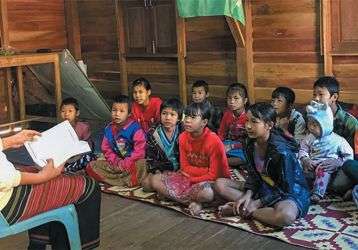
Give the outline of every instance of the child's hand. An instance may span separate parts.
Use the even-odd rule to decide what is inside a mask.
[[[305,173],[306,172],[313,171],[314,169],[314,168],[311,163],[310,159],[308,157],[304,157],[306,158],[301,159],[302,166]]]
[[[332,158],[330,158],[321,162],[319,165],[320,168],[325,170],[327,172],[331,173],[337,170],[337,168],[343,165],[343,160],[340,158],[336,159]]]
[[[234,210],[236,213],[237,214],[242,214],[242,215],[246,213],[247,209],[248,206],[251,201],[252,192],[249,189],[245,194],[245,195],[240,198],[240,199],[235,202],[234,206]]]
[[[256,199],[258,200],[251,200],[251,201],[248,206],[245,212],[243,212],[243,217],[245,218],[249,218],[255,210],[256,210],[262,206],[262,204],[260,200],[261,199]]]
[[[55,167],[52,159],[48,159],[50,160],[47,160],[47,163],[39,173],[39,174],[42,178],[44,182],[52,179],[60,175],[62,172],[64,168],[64,164],[61,165],[57,167]]]

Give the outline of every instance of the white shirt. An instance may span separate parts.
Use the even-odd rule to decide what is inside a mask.
[[[0,150],[1,148],[0,155],[0,211],[5,207],[9,200],[11,196],[13,191],[13,187],[19,186],[21,178],[21,174],[20,171],[16,170],[12,163],[7,160],[6,156],[2,151],[2,143],[0,138]]]

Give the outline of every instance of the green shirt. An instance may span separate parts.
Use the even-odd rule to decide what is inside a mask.
[[[333,132],[334,132],[346,139],[349,144],[350,144],[353,149],[354,147],[354,136],[357,129],[358,131],[358,120],[353,116],[347,112],[342,109],[340,105],[337,104],[337,112],[335,113],[334,120],[334,127]]]

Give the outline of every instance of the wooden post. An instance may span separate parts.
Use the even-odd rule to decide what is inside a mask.
[[[252,10],[251,1],[249,0],[245,0],[245,24],[246,46],[246,68],[247,80],[247,84],[249,99],[251,103],[254,103],[255,99],[254,90],[254,71],[253,66],[254,68],[253,57],[253,39],[252,35],[253,31],[252,22]]]
[[[187,105],[187,99],[188,101],[187,92],[187,88],[186,69],[186,64],[185,60],[186,54],[186,41],[185,26],[185,22],[184,18],[179,17],[178,12],[176,9],[176,25],[177,43],[178,69],[179,91],[180,98],[183,104],[183,105]]]
[[[81,60],[81,47],[80,28],[78,10],[77,0],[71,0],[67,1],[64,1],[65,5],[65,11],[66,25],[67,37],[68,47],[70,51],[76,60]]]
[[[331,1],[325,0],[321,0],[321,23],[322,27],[321,32],[322,30],[321,35],[323,39],[323,45],[324,67],[324,74],[327,75],[333,75],[332,55],[331,54],[332,45],[331,24]]]
[[[240,23],[232,18],[226,16],[226,20],[232,34],[235,41],[236,47],[236,67],[237,81],[242,83],[247,82],[246,69],[246,55],[245,44],[245,40]]]
[[[54,64],[54,74],[55,92],[56,111],[58,121],[59,121],[61,117],[60,114],[60,108],[62,100],[62,88],[61,81],[60,70],[59,55],[57,55],[57,59],[55,59]]]
[[[25,120],[26,116],[25,96],[24,90],[23,73],[22,66],[18,66],[17,69],[17,78],[18,86],[19,104],[20,116],[20,120]]]
[[[1,46],[6,49],[8,48],[9,44],[8,24],[7,3],[7,0],[0,0],[0,11],[1,19],[0,17],[1,31]]]
[[[120,90],[122,94],[124,94],[128,95],[129,91],[128,80],[127,67],[125,43],[125,39],[123,15],[123,11],[121,3],[119,3],[119,0],[115,0],[115,6],[116,12],[115,10],[116,15],[117,29],[118,44],[119,52],[120,77]]]

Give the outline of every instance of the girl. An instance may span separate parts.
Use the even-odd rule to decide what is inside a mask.
[[[141,126],[144,131],[148,132],[149,128],[156,124],[160,123],[160,106],[162,102],[160,98],[156,97],[150,97],[151,93],[151,86],[148,80],[144,78],[140,78],[133,81],[132,84],[133,98],[135,102],[132,105],[132,113],[133,117]]]
[[[161,116],[161,123],[155,128],[150,129],[147,135],[146,154],[146,165],[148,176],[143,180],[142,185],[146,191],[152,190],[151,183],[152,176],[157,172],[170,171],[177,171],[179,168],[179,147],[178,138],[181,131],[182,130],[180,122],[182,119],[182,105],[178,99],[173,98],[163,102],[160,108]]]
[[[101,196],[99,187],[94,180],[84,176],[76,175],[67,176],[60,173],[63,171],[63,165],[55,168],[52,160],[48,160],[47,164],[39,173],[32,173],[20,172],[7,160],[5,154],[1,151],[10,148],[18,148],[22,146],[25,141],[32,140],[34,136],[41,135],[35,131],[25,130],[15,135],[0,140],[0,211],[9,224],[11,225],[47,211],[70,204],[74,204],[77,212],[81,241],[83,249],[91,249],[99,246],[99,223]],[[67,234],[62,225],[58,223],[52,222],[29,230],[30,243],[28,249],[46,250],[46,244],[51,244],[53,249],[69,249],[69,244],[67,238]]]
[[[189,205],[189,211],[194,215],[198,215],[202,209],[201,203],[206,202],[211,202],[214,198],[214,194],[210,184],[220,177],[229,177],[230,175],[226,156],[224,146],[219,137],[206,127],[210,114],[209,108],[204,103],[193,103],[185,109],[184,126],[185,130],[179,137],[180,165],[180,172],[169,172],[159,173],[153,176],[152,181],[152,186],[159,194],[181,203]]]
[[[306,133],[306,126],[305,121],[301,113],[300,113],[294,109],[295,95],[292,89],[285,87],[277,87],[272,93],[272,98],[271,103],[275,110],[277,114],[275,125],[283,130],[287,136],[293,137],[299,142],[302,140]]]
[[[223,197],[231,202],[218,208],[221,215],[240,215],[247,218],[252,217],[264,223],[281,227],[292,224],[297,218],[305,216],[310,205],[309,192],[300,164],[295,155],[298,151],[298,145],[294,140],[284,137],[281,130],[273,129],[276,116],[275,111],[271,105],[266,103],[256,103],[249,108],[247,113],[248,119],[246,126],[247,133],[249,138],[245,147],[245,150],[248,162],[248,178],[244,185],[229,179],[218,179],[215,184],[216,191]]]
[[[112,122],[105,128],[103,141],[101,147],[105,160],[92,161],[86,168],[87,173],[94,178],[99,181],[107,183],[111,185],[132,187],[140,184],[142,177],[142,173],[138,173],[137,168],[137,161],[145,158],[145,135],[139,124],[130,116],[130,104],[129,99],[126,95],[121,95],[116,97],[112,106]]]
[[[245,110],[248,105],[248,96],[246,88],[243,84],[239,83],[232,83],[228,88],[226,93],[227,99],[227,110],[225,110],[218,132],[220,139],[224,141],[225,148],[229,163],[230,166],[238,165],[245,162],[242,146],[241,142],[246,138],[245,123],[247,119]]]

